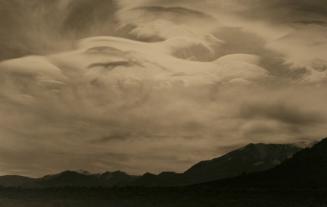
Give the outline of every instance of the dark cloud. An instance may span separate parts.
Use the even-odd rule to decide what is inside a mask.
[[[148,13],[148,15],[157,18],[159,17],[168,21],[172,21],[177,23],[179,24],[183,24],[186,22],[192,21],[192,19],[204,20],[209,21],[215,21],[214,17],[208,14],[199,11],[181,7],[167,7],[153,6],[149,6],[147,7],[143,7],[133,8],[132,10],[140,11]]]
[[[302,20],[298,21],[293,22],[295,23],[307,25],[313,24],[320,25],[324,26],[327,25],[327,22],[326,21],[318,20]]]
[[[278,103],[272,104],[268,103],[264,104],[260,103],[255,103],[257,104],[253,104],[242,106],[241,111],[241,117],[247,119],[270,119],[290,125],[294,125],[299,127],[303,126],[319,124],[323,123],[326,120],[317,112],[308,111],[297,106],[284,103]]]
[[[118,10],[118,5],[112,0],[92,0],[94,1],[86,0],[80,0],[78,1],[74,0],[69,2],[66,6],[67,14],[62,24],[62,31],[66,33],[72,33],[77,38],[100,35],[109,35],[115,33],[116,21],[115,14]]]
[[[322,0],[311,0],[313,1],[300,0],[296,1],[292,0],[273,0],[269,1],[261,0],[251,0],[239,1],[235,0],[231,1],[231,5],[233,5],[238,9],[231,9],[243,17],[253,18],[261,20],[267,20],[271,22],[285,24],[295,22],[307,21],[311,21],[315,22],[324,20],[327,16],[327,8],[326,3]]]
[[[257,55],[261,57],[261,65],[269,71],[271,75],[276,76],[279,82],[288,81],[291,79],[298,79],[305,75],[305,69],[290,70],[290,66],[286,63],[281,54],[272,50],[267,47],[267,43],[265,39],[254,32],[247,31],[242,28],[238,27],[222,27],[214,33],[217,38],[223,40],[223,44],[216,48],[214,57],[217,58],[225,55],[232,54],[253,54]]]
[[[115,33],[115,13],[118,9],[116,2],[109,0],[98,0],[94,1],[90,0],[52,0],[46,0],[42,1],[34,0],[29,1],[23,0],[14,0],[12,1],[0,0],[0,25],[2,29],[0,32],[0,60],[18,57],[26,55],[50,53],[56,51],[61,51],[67,49],[71,49],[77,40],[84,37],[100,35],[109,35]]]
[[[91,143],[104,143],[112,141],[123,141],[127,139],[130,139],[132,135],[130,134],[132,133],[129,133],[125,131],[126,132],[117,133],[102,137],[102,138],[96,140],[92,140]]]
[[[266,18],[275,21],[293,21],[297,19],[305,19],[326,17],[327,12],[327,8],[325,0],[314,0],[310,1],[304,0],[272,0],[268,1],[264,0],[233,0],[226,2],[222,0],[208,0],[204,3],[199,3],[195,0],[180,0],[176,1],[154,0],[144,1],[143,0],[143,4],[154,5],[176,6],[180,6],[182,5],[192,9],[192,6],[198,5],[200,9],[203,5],[207,5],[212,7],[216,9],[226,9],[235,12],[239,12],[243,17],[247,16],[249,17],[262,18]],[[209,8],[208,11],[212,11]]]

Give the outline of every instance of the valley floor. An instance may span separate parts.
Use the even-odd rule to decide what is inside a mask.
[[[68,188],[64,189],[31,190],[13,189],[0,189],[0,207],[221,207],[314,207],[327,207],[327,189],[291,189],[287,190],[269,189],[207,189],[185,188],[134,188],[112,189],[87,189]]]

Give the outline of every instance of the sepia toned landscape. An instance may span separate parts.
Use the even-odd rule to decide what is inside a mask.
[[[268,206],[289,207],[327,207],[327,90],[327,3],[321,0],[228,0],[0,0],[0,207],[103,207],[145,207],[149,206],[226,207]]]

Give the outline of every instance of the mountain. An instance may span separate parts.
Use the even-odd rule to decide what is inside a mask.
[[[99,177],[107,187],[114,187],[121,186],[125,186],[132,182],[138,178],[138,176],[133,176],[121,171],[117,171],[113,172],[106,172],[102,174],[99,175]]]
[[[85,172],[65,171],[58,174],[47,176],[40,178],[37,182],[38,186],[45,187],[99,187],[99,186],[103,187],[107,187],[124,186],[133,181],[137,176],[132,176],[120,171],[112,172],[106,172],[102,174],[92,174]]]
[[[41,188],[66,187],[117,187],[132,186],[149,187],[158,186],[162,187],[169,186],[179,186],[196,184],[208,182],[216,180],[234,177],[244,174],[263,171],[274,167],[291,157],[295,153],[301,149],[292,145],[270,144],[249,144],[249,145],[233,151],[215,159],[199,162],[187,170],[183,173],[163,172],[157,175],[149,173],[139,176],[132,176],[120,171],[112,172],[107,172],[100,174],[92,174],[87,172],[65,171],[58,174],[50,175],[35,179],[26,177],[16,176],[4,176],[0,177],[0,186],[9,187],[26,187],[30,188],[34,187]],[[300,161],[293,161],[285,167],[285,163],[289,163],[292,159],[285,162],[277,169],[285,169],[280,171],[292,171],[286,167],[289,165],[296,165],[292,162],[301,163]],[[297,154],[297,158],[302,153],[307,154],[306,149]]]
[[[27,187],[34,186],[35,179],[27,177],[14,175],[8,175],[4,176],[1,176],[0,179],[0,186],[5,187]]]
[[[293,145],[271,144],[249,144],[249,145],[226,154],[220,157],[210,160],[200,162],[196,164],[182,174],[170,173],[162,173],[158,175],[146,174],[136,180],[132,185],[147,186],[163,186],[186,185],[201,183],[238,176],[242,174],[247,173],[262,171],[275,167],[287,159],[300,150],[300,148]]]
[[[254,172],[263,171],[274,167],[278,165],[287,159],[293,156],[294,153],[298,152],[301,149],[293,145],[271,144],[250,144],[242,148],[231,152],[221,157],[211,160],[207,161],[203,161],[195,165],[185,172],[184,174],[188,179],[198,183],[201,182],[205,182],[211,180],[216,180],[225,178],[230,177],[234,177],[240,175],[244,173],[250,173]]]
[[[162,187],[169,186],[179,186],[184,184],[183,175],[181,174],[176,173],[172,172],[163,172],[157,175],[150,173],[146,173],[140,177],[138,178],[133,182],[128,185],[133,186],[138,186],[153,187],[158,186]]]
[[[137,178],[137,176],[132,176],[120,171],[111,172],[107,172],[100,174],[92,174],[87,172],[79,171],[65,171],[60,173],[46,176],[39,178],[32,178],[21,176],[14,175],[0,176],[0,187],[12,187],[35,188],[42,188],[65,187],[109,187],[126,186]]]
[[[290,188],[295,187],[295,188],[304,187],[327,187],[327,137],[321,141],[313,146],[314,147],[304,149],[296,153],[292,158],[288,159],[281,164],[269,170],[257,173],[246,175],[241,176],[234,178],[217,181],[205,184],[204,185],[214,186],[219,187],[225,186],[242,187],[263,187],[268,188],[275,187],[286,187]]]
[[[40,186],[43,187],[76,187],[74,186],[81,187],[90,187],[99,186],[103,185],[102,180],[98,178],[98,177],[91,174],[81,172],[69,171],[65,171],[58,174],[45,176],[45,177],[38,179],[36,183]]]
[[[327,137],[321,141],[313,146],[312,148],[308,148],[297,153],[293,158],[286,161],[272,170],[267,172],[269,176],[272,183],[282,185],[286,183],[289,185],[293,185],[314,186],[327,186]]]

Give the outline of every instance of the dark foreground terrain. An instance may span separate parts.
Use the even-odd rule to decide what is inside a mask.
[[[178,207],[182,206],[189,207],[259,207],[263,206],[268,207],[272,206],[281,207],[327,207],[327,189],[285,189],[281,190],[277,189],[235,189],[209,189],[201,187],[189,187],[187,188],[126,188],[114,189],[94,188],[90,189],[84,188],[77,188],[30,190],[24,189],[0,189],[0,207],[140,207]]]

